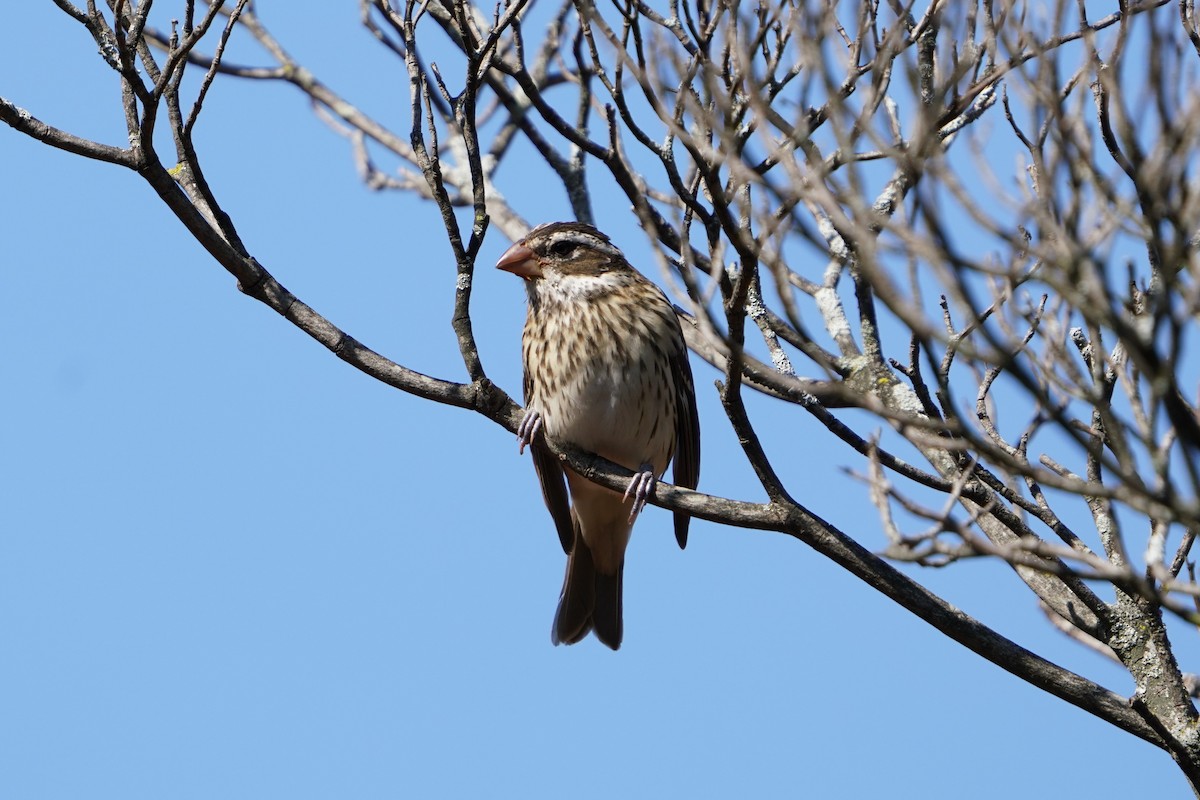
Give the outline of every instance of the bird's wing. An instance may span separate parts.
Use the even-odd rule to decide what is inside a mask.
[[[539,479],[545,503],[554,521],[564,552],[570,555],[574,544],[574,532],[564,472],[559,459],[541,444],[533,443],[530,448],[534,466]]]
[[[575,536],[564,470],[558,458],[545,447],[544,441],[530,442],[530,451],[534,466],[542,491],[545,504],[553,519],[564,553],[569,555],[573,549]],[[523,380],[523,397],[528,408],[533,392],[532,380],[527,368]]]
[[[687,348],[680,331],[680,345],[670,359],[676,395],[677,412],[676,417],[676,443],[673,470],[674,484],[694,490],[698,483],[700,468],[700,433],[694,386]],[[690,517],[687,513],[677,511],[674,515],[675,536],[681,549],[686,547]]]

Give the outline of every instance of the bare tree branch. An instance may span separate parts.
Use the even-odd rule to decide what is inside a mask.
[[[720,395],[725,418],[768,497],[765,505],[659,484],[650,502],[731,527],[775,531],[803,542],[958,642],[1035,686],[1168,751],[1194,786],[1200,789],[1200,718],[1194,705],[1196,678],[1182,673],[1168,627],[1200,623],[1200,589],[1188,560],[1200,522],[1200,404],[1186,353],[1200,342],[1200,194],[1195,191],[1200,135],[1200,38],[1192,1],[1147,0],[1091,21],[1086,5],[1061,3],[1038,14],[1015,0],[868,4],[697,2],[595,4],[566,0],[546,9],[529,0],[488,7],[461,0],[361,0],[358,13],[371,41],[402,63],[410,82],[407,131],[393,131],[299,64],[247,2],[184,2],[183,25],[154,30],[148,2],[75,5],[54,1],[95,40],[104,67],[118,74],[128,148],[95,143],[44,123],[2,98],[0,119],[19,133],[70,153],[134,170],[239,286],[358,370],[412,395],[475,411],[513,432],[522,410],[489,380],[472,332],[471,295],[476,259],[490,227],[515,241],[530,225],[502,192],[513,166],[560,189],[564,210],[603,227],[626,205],[683,304],[679,313],[690,349],[723,373]],[[425,376],[377,354],[290,293],[250,254],[204,173],[193,137],[211,91],[225,79],[289,83],[348,140],[361,176],[373,188],[411,192],[437,205],[455,266],[453,333],[468,383]],[[968,557],[1006,562],[1058,629],[1125,667],[1136,689],[1127,700],[994,632],[888,564],[884,558],[945,569]],[[811,417],[866,465],[863,490],[879,511],[879,531],[849,535],[800,504],[804,487],[774,464],[745,401],[747,388],[782,400]],[[623,490],[630,473],[564,441],[542,443],[581,476]],[[239,32],[263,49],[266,64],[237,63]],[[171,133],[175,153],[165,158],[154,135]],[[190,64],[206,70],[198,80],[183,80]],[[882,557],[862,542],[884,541]]]

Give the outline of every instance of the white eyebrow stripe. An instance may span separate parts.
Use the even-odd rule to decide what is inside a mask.
[[[549,251],[560,242],[571,242],[605,254],[614,258],[623,258],[621,251],[602,237],[587,231],[577,230],[560,230],[552,233],[547,237],[545,250]]]

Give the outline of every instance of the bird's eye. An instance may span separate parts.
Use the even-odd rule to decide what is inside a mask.
[[[571,255],[579,246],[577,242],[570,240],[559,240],[550,245],[549,251],[553,255],[559,257],[566,257]]]

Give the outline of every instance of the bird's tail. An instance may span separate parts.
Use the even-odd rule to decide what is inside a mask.
[[[573,547],[569,556],[562,590],[552,629],[552,642],[556,645],[577,643],[593,630],[602,643],[614,650],[620,649],[623,633],[622,595],[623,561],[613,576],[597,572],[591,551],[577,528]]]

